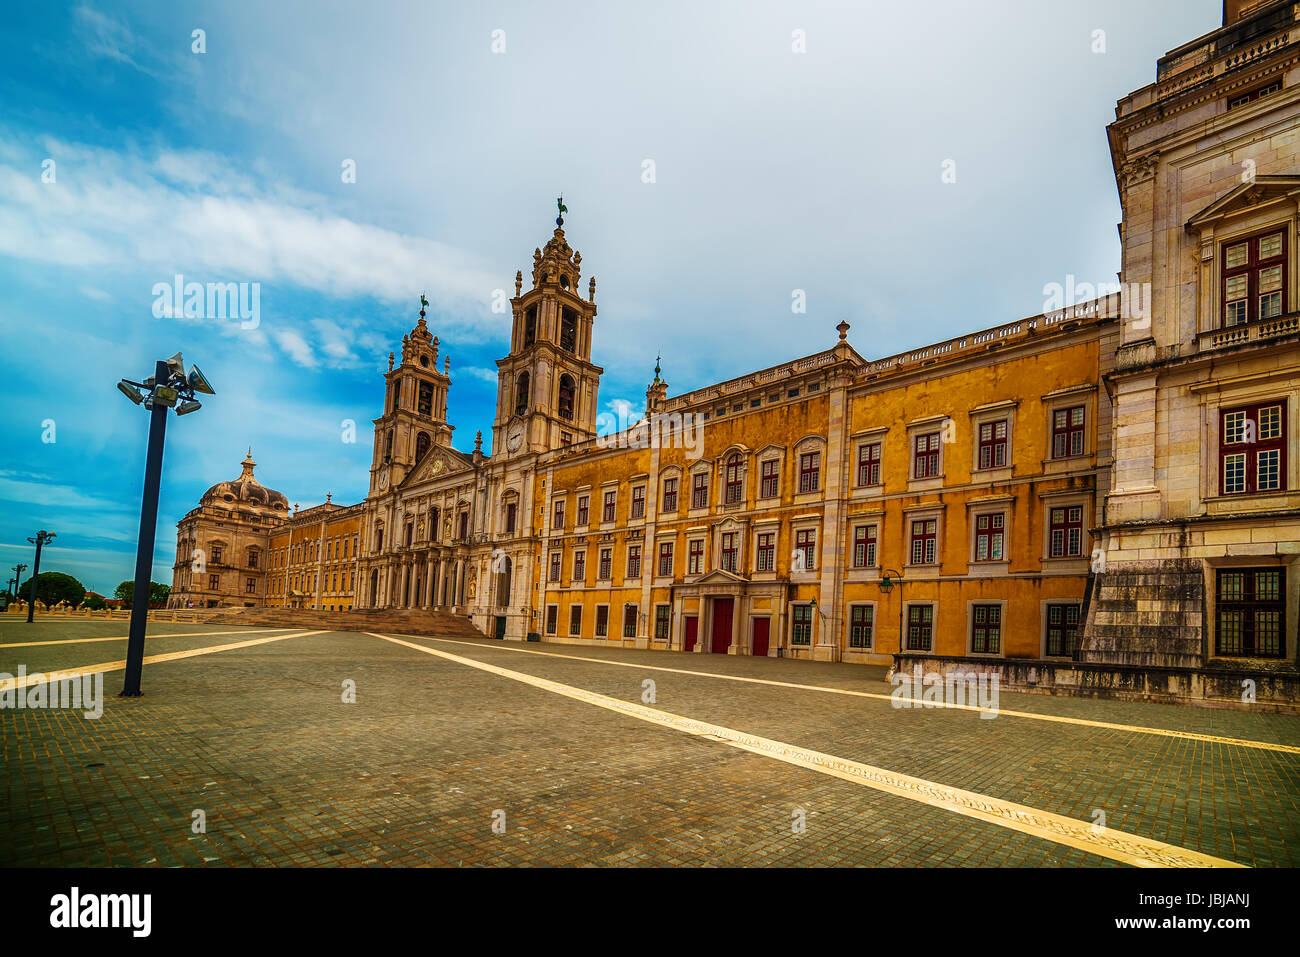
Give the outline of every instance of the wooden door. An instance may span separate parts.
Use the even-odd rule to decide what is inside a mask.
[[[693,652],[696,646],[698,626],[698,617],[693,616],[685,617],[685,645],[684,650],[688,652]]]
[[[732,627],[733,599],[729,598],[713,599],[713,614],[711,644],[711,651],[715,654],[726,654],[732,640]]]
[[[769,634],[770,618],[755,618],[753,622],[753,631],[752,654],[756,656],[767,656],[769,648]]]

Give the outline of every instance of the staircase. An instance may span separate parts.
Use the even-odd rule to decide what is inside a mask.
[[[1109,568],[1098,579],[1085,636],[1076,659],[1081,663],[1179,669],[1201,668],[1203,661],[1201,637],[1205,598],[1200,560],[1169,559],[1161,561],[1132,562]]]
[[[215,615],[208,619],[208,623],[356,632],[377,632],[452,637],[481,638],[485,637],[467,617],[440,610],[400,609],[359,609],[340,611],[265,607],[235,609]]]

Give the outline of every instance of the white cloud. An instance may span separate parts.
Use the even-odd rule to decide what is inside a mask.
[[[442,312],[439,326],[495,334],[499,325],[488,311],[492,290],[502,284],[478,259],[442,242],[357,221],[333,212],[323,198],[275,185],[260,187],[224,160],[204,152],[163,152],[149,158],[47,139],[44,152],[59,164],[56,183],[40,182],[40,155],[0,166],[0,254],[21,260],[85,269],[103,267],[134,270],[154,281],[170,281],[177,271],[196,281],[281,283],[335,296],[373,297],[389,302],[411,303],[424,291]]]

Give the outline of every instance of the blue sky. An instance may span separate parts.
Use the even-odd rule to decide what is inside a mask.
[[[70,572],[104,594],[132,573],[147,417],[113,388],[180,349],[217,387],[198,414],[170,419],[154,577],[169,583],[176,523],[210,484],[233,477],[251,444],[261,480],[303,505],[363,498],[387,354],[414,323],[421,291],[431,298],[430,322],[452,362],[451,421],[463,450],[480,427],[490,441],[495,363],[507,350],[508,320],[490,305],[549,235],[559,192],[571,210],[565,231],[598,281],[594,360],[605,367],[601,404],[641,403],[658,350],[673,394],[828,347],[842,318],[858,351],[873,358],[1042,311],[1046,283],[1114,281],[1119,208],[1104,130],[1118,97],[1153,81],[1157,56],[1219,25],[1219,0],[1100,0],[1088,3],[496,3],[8,3],[0,36],[0,370],[7,443],[0,475],[0,564],[32,561],[26,538],[42,527],[58,532],[42,568]],[[154,286],[179,274],[192,281],[259,283],[260,322],[154,316]],[[793,290],[805,290],[807,313],[791,313]],[[345,419],[357,422],[357,442],[341,441]],[[956,182],[941,181],[944,161],[955,161]],[[344,161],[355,162],[355,183],[342,179]]]

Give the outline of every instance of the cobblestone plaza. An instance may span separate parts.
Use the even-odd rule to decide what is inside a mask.
[[[103,672],[103,715],[95,720],[74,709],[0,709],[5,798],[0,804],[0,859],[7,866],[817,865],[838,866],[1296,866],[1300,861],[1300,716],[1001,692],[995,718],[969,708],[895,708],[883,667],[726,656],[198,624],[150,624],[142,699],[119,700],[126,622],[50,618],[31,624],[0,622],[0,672]]]

